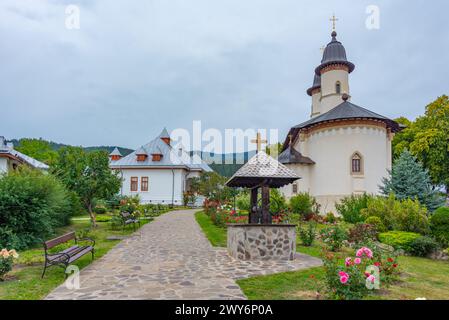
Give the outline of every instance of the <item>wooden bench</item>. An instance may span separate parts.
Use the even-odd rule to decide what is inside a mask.
[[[120,215],[121,219],[122,217],[123,231],[125,228],[125,226],[130,225],[132,225],[134,230],[136,229],[136,224],[138,224],[140,228],[140,220],[135,218],[133,215],[128,212],[121,212]]]
[[[94,251],[95,241],[89,238],[77,239],[75,232],[71,232],[64,235],[47,241],[43,243],[44,248],[45,252],[45,263],[43,272],[41,278],[43,278],[47,268],[53,266],[60,266],[64,268],[64,270],[73,262],[79,259],[86,254],[91,253],[93,261],[94,257]],[[58,245],[69,242],[74,239],[75,245],[56,253],[50,253],[49,250]],[[78,245],[78,241],[84,241],[91,242],[87,245]]]

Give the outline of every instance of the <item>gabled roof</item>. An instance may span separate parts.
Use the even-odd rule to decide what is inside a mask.
[[[290,144],[278,157],[278,161],[283,164],[299,164],[312,165],[316,163],[313,160],[308,157],[304,156],[298,151]]]
[[[164,126],[164,128],[158,137],[161,138],[170,138],[170,135],[167,129]]]
[[[234,187],[254,187],[262,183],[266,183],[271,187],[278,188],[291,183],[301,178],[294,172],[273,158],[269,156],[263,151],[260,151],[254,156],[231,177],[226,183],[227,186]]]
[[[110,167],[114,169],[121,169],[142,167],[145,168],[183,168],[187,170],[200,171],[205,171],[209,172],[213,170],[204,162],[200,158],[194,159],[184,150],[177,150],[163,141],[159,135],[157,138],[142,146],[137,150],[122,158],[110,164]],[[151,157],[147,157],[145,161],[137,161],[137,154],[161,154],[162,158],[158,161],[153,161]]]

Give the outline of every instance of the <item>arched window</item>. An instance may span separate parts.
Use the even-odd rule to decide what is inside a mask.
[[[352,155],[351,160],[351,174],[358,175],[363,174],[363,159],[360,153],[358,152],[356,152]]]
[[[336,93],[339,94],[341,93],[341,84],[342,83],[338,82],[336,84]]]

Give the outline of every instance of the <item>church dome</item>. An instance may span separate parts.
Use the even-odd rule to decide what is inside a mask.
[[[321,88],[321,76],[316,74],[314,76],[313,86],[308,89],[307,90],[307,94],[310,96],[312,96],[312,91],[315,89]]]
[[[316,75],[320,75],[320,71],[324,68],[330,65],[335,64],[341,64],[346,65],[349,69],[349,74],[354,70],[355,66],[354,64],[348,61],[346,55],[346,51],[344,47],[341,42],[337,41],[336,36],[337,38],[337,34],[334,30],[331,35],[332,39],[330,43],[326,46],[324,51],[323,56],[321,63],[315,70]]]

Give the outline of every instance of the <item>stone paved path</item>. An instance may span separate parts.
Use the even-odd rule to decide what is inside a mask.
[[[48,295],[45,299],[247,299],[235,281],[237,279],[280,272],[297,270],[321,265],[321,260],[301,254],[293,261],[283,261],[273,262],[255,261],[249,262],[236,260],[230,257],[224,248],[213,248],[196,222],[194,216],[195,210],[181,210],[167,213],[157,218],[152,222],[145,225],[131,237],[122,241],[105,255],[81,271],[80,276],[80,289],[70,290],[63,284]]]

